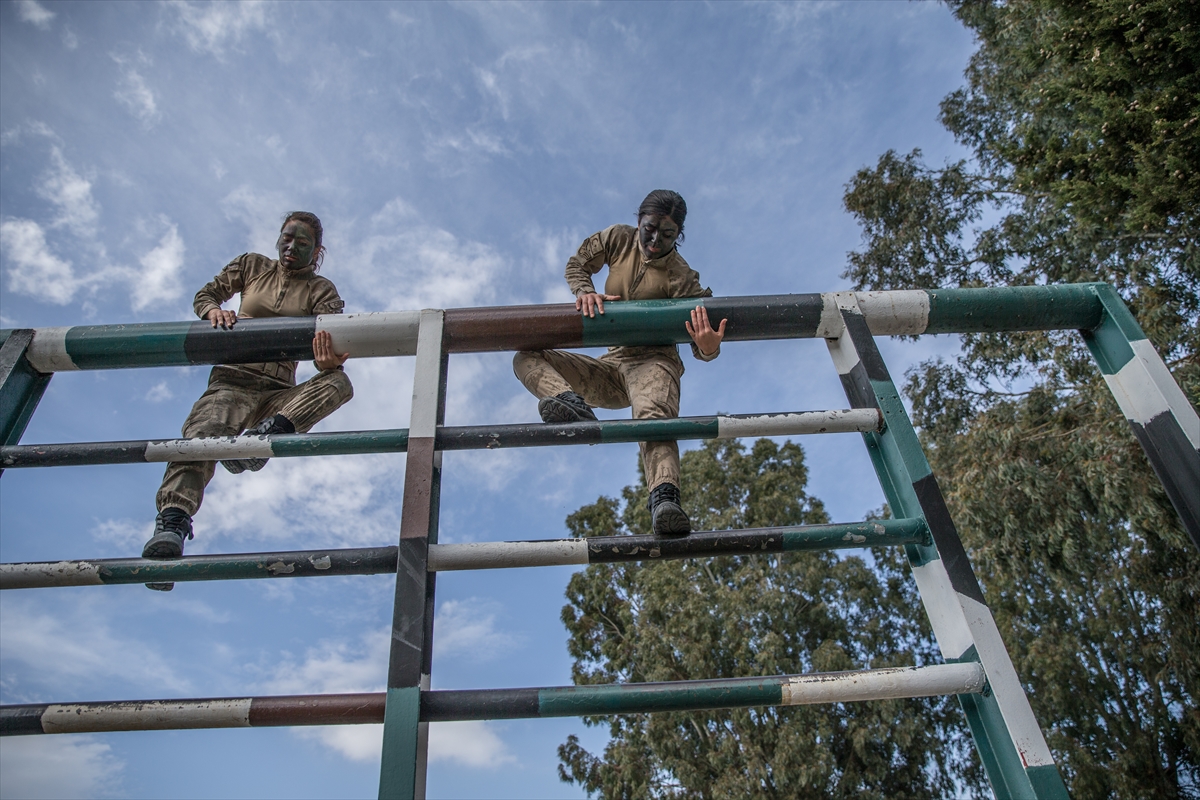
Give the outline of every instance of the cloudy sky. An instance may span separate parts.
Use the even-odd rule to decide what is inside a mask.
[[[676,188],[690,203],[684,255],[719,296],[846,289],[840,274],[860,234],[840,203],[845,182],[886,150],[921,147],[933,162],[963,155],[936,122],[937,100],[958,85],[973,42],[944,7],[927,2],[470,4],[62,3],[0,1],[0,325],[30,327],[190,319],[192,294],[230,259],[248,250],[271,254],[282,213],[307,208],[324,219],[328,252],[324,269],[354,312],[568,301],[564,260],[587,234],[626,221],[649,189]],[[166,595],[139,586],[9,592],[0,605],[0,699],[2,703],[382,690],[393,581],[381,577],[182,585]],[[365,797],[376,795],[381,730],[375,726],[0,739],[0,792],[6,797]],[[404,458],[382,455],[278,460],[258,474],[218,474],[197,517],[192,553],[380,545],[397,540]],[[569,569],[542,569],[439,576],[433,688],[545,686],[571,682],[560,613]],[[562,537],[567,513],[636,480],[636,445],[446,454],[441,538],[444,543]],[[135,556],[152,527],[161,465],[7,471],[0,480],[0,561]],[[206,379],[207,368],[166,368],[56,375],[23,439],[24,443],[172,438]],[[555,747],[573,732],[597,752],[605,735],[572,719],[436,725],[431,735],[430,797],[580,797],[580,790],[557,780]],[[821,341],[730,344],[712,365],[685,359],[683,414],[843,408],[847,404]],[[536,403],[512,376],[509,355],[455,356],[450,367],[449,425],[535,421]],[[805,441],[816,493],[839,521],[855,521],[883,501],[859,438],[839,435]],[[317,430],[407,427],[412,359],[350,361],[357,397]],[[944,339],[881,343],[895,373],[955,344]]]

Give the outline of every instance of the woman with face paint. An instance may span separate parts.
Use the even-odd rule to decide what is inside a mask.
[[[194,405],[182,428],[184,438],[231,436],[247,431],[259,435],[304,432],[352,398],[353,388],[342,367],[349,354],[335,354],[329,332],[319,331],[312,342],[317,375],[297,386],[295,380],[296,362],[274,362],[216,366],[212,369],[206,391]],[[195,295],[194,308],[199,317],[224,330],[232,330],[239,319],[342,313],[344,304],[332,282],[316,274],[324,255],[321,220],[309,212],[291,212],[286,215],[277,241],[278,259],[255,253],[243,254],[231,262]],[[185,540],[192,538],[192,519],[202,503],[205,487],[214,475],[216,462],[170,462],[156,497],[158,512],[154,534],[143,548],[144,559],[172,559],[182,557]],[[268,459],[252,458],[220,462],[232,474],[263,469]],[[220,306],[239,292],[242,298],[237,314]],[[171,590],[172,583],[146,584],[152,589]]]
[[[565,277],[576,298],[576,309],[590,317],[604,313],[604,302],[712,296],[712,291],[701,286],[699,276],[678,253],[687,211],[683,197],[669,189],[650,192],[637,211],[637,227],[616,224],[588,238],[566,264]],[[514,372],[529,391],[539,398],[539,413],[545,423],[562,423],[596,419],[592,407],[617,409],[631,406],[635,420],[677,417],[680,403],[680,379],[685,368],[674,345],[639,347],[613,347],[599,359],[564,351],[520,352],[514,358]],[[690,522],[681,506],[679,452],[676,441],[639,443],[648,488],[654,534],[685,535],[691,532]],[[685,327],[692,339],[692,354],[701,361],[711,361],[719,355],[726,319],[714,330],[703,305],[697,305]],[[596,291],[591,278],[607,264],[609,270],[603,294]]]

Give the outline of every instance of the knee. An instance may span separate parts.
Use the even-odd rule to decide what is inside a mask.
[[[521,351],[516,353],[513,358],[513,370],[516,377],[523,380],[524,376],[526,375],[539,364],[545,361],[543,354],[539,351]]]
[[[325,383],[336,391],[342,404],[352,399],[354,393],[352,383],[349,377],[344,370],[334,369],[320,373],[319,377],[321,377]]]

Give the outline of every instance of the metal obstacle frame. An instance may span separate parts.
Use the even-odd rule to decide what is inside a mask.
[[[394,547],[188,557],[172,562],[119,559],[0,565],[0,589],[79,585],[389,573],[397,574],[387,693],[0,706],[0,735],[124,730],[385,723],[379,797],[424,797],[429,721],[587,715],[846,701],[956,694],[994,791],[998,797],[1066,798],[1066,789],[1012,665],[931,470],[873,338],[878,335],[1079,329],[1193,541],[1200,547],[1200,419],[1114,289],[1104,283],[1050,286],[816,294],[613,303],[602,318],[584,318],[568,305],[435,310],[242,321],[233,331],[215,331],[206,321],[0,331],[0,468],[404,451],[407,462],[399,542]],[[429,691],[436,571],[750,554],[885,545],[904,546],[945,664],[914,668],[666,683],[494,690]],[[674,540],[645,536],[595,539],[438,545],[437,540],[442,450],[850,431],[861,433],[895,519],[850,524],[705,532]],[[698,302],[729,323],[726,341],[824,337],[849,400],[850,410],[553,425],[444,427],[447,360],[451,353],[684,342],[684,320]],[[329,330],[336,349],[362,357],[416,355],[410,428],[385,431],[54,445],[17,444],[54,371],[307,359],[316,330]]]

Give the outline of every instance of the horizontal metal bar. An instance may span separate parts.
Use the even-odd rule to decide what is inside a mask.
[[[802,705],[977,693],[986,685],[986,676],[979,662],[816,674],[636,684],[421,692],[421,722],[627,714],[757,706]],[[107,702],[0,706],[0,736],[117,731],[260,727],[383,723],[385,693]]]
[[[311,341],[317,329],[331,331],[335,350],[356,358],[415,354],[418,311],[405,311],[308,317],[240,320],[232,330],[215,329],[206,321],[45,328],[36,330],[27,356],[34,368],[43,373],[70,370],[295,360],[311,359]],[[445,342],[448,353],[531,350],[561,347],[631,345],[665,345],[689,341],[684,325],[691,308],[703,304],[716,319],[728,319],[726,341],[834,336],[839,325],[834,293],[614,302],[606,305],[606,314],[585,318],[571,304],[453,309],[445,311]],[[873,335],[970,332],[1012,330],[1091,329],[1100,323],[1103,311],[1093,283],[1071,285],[893,291],[854,293]],[[0,330],[0,342],[12,332]]]
[[[445,571],[604,563],[624,561],[653,561],[700,557],[903,545],[925,543],[929,532],[922,519],[903,519],[822,525],[697,532],[685,537],[627,536],[537,541],[431,545],[428,562],[429,571]],[[136,558],[0,564],[0,590],[99,585],[374,574],[394,573],[397,561],[397,547],[388,547],[191,556],[167,562]]]
[[[883,422],[878,409],[860,409],[693,417],[647,420],[614,420],[548,425],[543,423],[449,427],[438,427],[434,447],[441,450],[493,449],[497,448],[791,435],[880,431]],[[111,442],[16,445],[0,447],[0,468],[29,468],[109,464],[362,454],[407,451],[409,429],[273,435]]]

